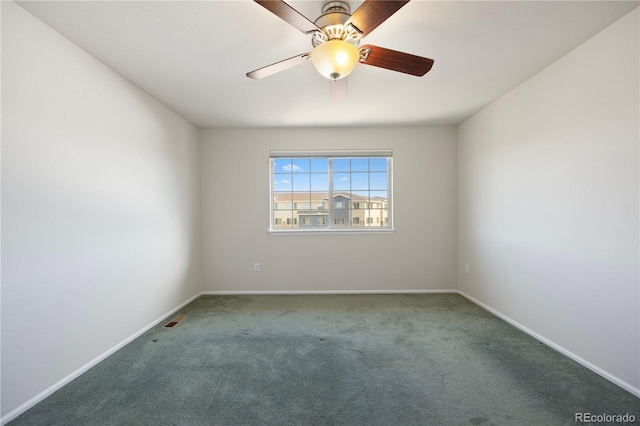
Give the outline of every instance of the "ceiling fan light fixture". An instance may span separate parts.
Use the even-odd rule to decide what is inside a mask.
[[[332,39],[315,47],[311,54],[311,60],[315,68],[320,74],[329,79],[335,80],[343,78],[352,72],[358,63],[360,54],[357,47],[350,43],[337,39]]]

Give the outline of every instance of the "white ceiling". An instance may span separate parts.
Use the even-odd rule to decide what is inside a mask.
[[[420,78],[360,64],[348,78],[349,98],[336,104],[330,101],[328,81],[318,75],[311,64],[304,64],[261,80],[248,79],[245,75],[248,71],[312,50],[309,38],[251,0],[233,1],[26,1],[18,4],[180,115],[200,128],[229,127],[345,126],[389,125],[455,125],[529,78],[638,6],[638,1],[511,1],[411,1],[369,35],[363,42],[435,59],[433,70]],[[313,22],[319,15],[323,1],[290,1],[291,5]],[[362,1],[350,1],[353,12]]]

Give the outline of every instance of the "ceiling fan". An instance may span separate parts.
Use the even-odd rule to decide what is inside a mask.
[[[347,94],[346,76],[360,63],[421,77],[430,70],[435,61],[431,59],[368,44],[360,46],[360,41],[407,3],[410,0],[365,0],[352,15],[349,6],[345,1],[330,1],[324,4],[321,16],[313,22],[308,19],[282,0],[253,0],[257,3],[299,30],[311,38],[313,50],[255,70],[246,74],[249,78],[260,79],[302,64],[311,61],[316,70],[330,81],[332,100],[337,101],[345,99]]]

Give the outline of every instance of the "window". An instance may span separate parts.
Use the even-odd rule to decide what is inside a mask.
[[[271,189],[271,231],[290,231],[299,230],[304,232],[334,230],[388,230],[392,228],[391,211],[392,154],[390,150],[377,151],[338,151],[290,152],[272,151],[270,161]]]

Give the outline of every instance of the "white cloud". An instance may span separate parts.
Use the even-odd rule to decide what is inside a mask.
[[[363,190],[368,190],[368,187],[366,186],[364,186],[359,189]]]
[[[284,184],[288,184],[291,182],[286,179],[284,179],[279,182],[280,183]]]
[[[283,165],[282,170],[289,172],[292,171],[302,171],[302,168],[296,165],[292,165],[288,164],[284,166]]]
[[[345,176],[339,179],[341,181],[348,181],[349,179],[349,177]]]

